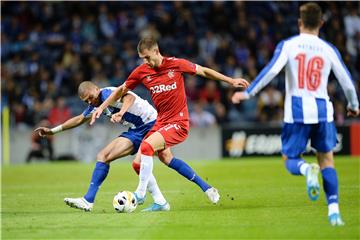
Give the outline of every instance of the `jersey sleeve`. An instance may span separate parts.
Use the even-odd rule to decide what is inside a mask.
[[[139,67],[137,68],[133,71],[125,82],[125,86],[129,89],[133,90],[136,86],[140,84],[142,80],[139,69]]]
[[[340,54],[336,47],[332,45],[329,45],[332,47],[333,51],[332,56],[331,54],[332,69],[342,88],[347,99],[348,103],[348,108],[355,110],[359,108],[359,104],[358,99],[351,75],[344,63]]]
[[[187,73],[192,75],[196,74],[197,65],[185,59],[177,59],[177,63],[179,67],[179,70],[184,73]]]
[[[288,60],[288,55],[286,50],[285,41],[281,41],[276,47],[274,54],[270,62],[265,67],[258,75],[255,79],[250,85],[247,89],[246,92],[249,96],[253,96],[257,93],[271,81],[281,70],[284,67]]]
[[[87,118],[91,116],[91,114],[95,111],[95,107],[91,106],[89,106],[83,111],[82,115]]]

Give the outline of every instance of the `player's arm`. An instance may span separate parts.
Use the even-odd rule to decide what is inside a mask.
[[[36,132],[42,137],[48,136],[49,135],[53,135],[59,132],[73,128],[74,128],[84,123],[89,119],[82,114],[79,115],[74,117],[66,121],[62,124],[51,129],[46,127],[39,127],[34,130]]]
[[[226,76],[212,69],[198,65],[197,64],[196,70],[196,74],[205,78],[213,80],[218,80],[223,81],[235,87],[244,87],[244,88],[248,87],[249,83],[244,79],[240,78],[236,78],[236,79]]]
[[[98,107],[97,107],[96,111],[94,111],[91,117],[90,125],[91,125],[95,122],[97,118],[99,118],[104,110],[111,104],[119,99],[128,92],[129,89],[127,88],[125,84],[120,85],[122,86],[117,87],[107,99]]]
[[[254,96],[272,80],[281,70],[284,67],[288,60],[287,51],[284,40],[277,45],[274,54],[271,60],[257,76],[255,79],[245,91],[241,92],[235,92],[232,97],[232,102],[235,104],[239,103],[243,100],[249,99],[249,98]]]
[[[343,62],[341,58],[341,56],[337,49],[333,46],[334,53],[332,57],[331,56],[332,62],[332,69],[342,88],[344,92],[348,102],[347,109],[348,110],[347,115],[350,116],[354,116],[354,117],[359,115],[359,103],[355,88],[351,78],[351,76],[348,70]]]
[[[111,121],[115,123],[116,122],[120,122],[123,116],[133,104],[135,100],[136,99],[134,95],[133,95],[128,92],[121,99],[123,103],[121,108],[119,112],[113,115],[112,114]]]

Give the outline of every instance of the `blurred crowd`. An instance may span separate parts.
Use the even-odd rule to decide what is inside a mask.
[[[2,106],[6,105],[10,106],[12,125],[17,126],[32,127],[45,118],[53,125],[57,125],[72,116],[79,114],[85,106],[77,97],[77,87],[82,81],[91,80],[101,87],[120,85],[134,68],[141,63],[136,51],[136,45],[141,37],[150,35],[157,38],[163,55],[186,58],[201,65],[213,68],[229,76],[246,78],[252,81],[271,58],[274,48],[279,41],[298,33],[297,23],[299,2],[163,2],[7,2],[1,1],[1,72]],[[194,76],[186,76],[186,91],[188,98],[192,126],[203,127],[232,122],[281,122],[283,117],[284,81],[283,73],[255,98],[235,106],[230,103],[230,97],[234,90],[218,82],[205,80]],[[320,36],[334,44],[342,54],[344,61],[352,75],[358,91],[360,75],[360,31],[359,2],[320,2],[324,15],[325,23]],[[329,93],[335,107],[335,118],[338,124],[343,124],[346,118],[346,102],[343,92],[332,74],[329,83]],[[149,99],[149,95],[143,87],[136,91],[143,97]]]

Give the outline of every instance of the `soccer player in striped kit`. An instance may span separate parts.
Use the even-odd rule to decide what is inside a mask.
[[[321,8],[315,3],[306,3],[300,7],[300,17],[299,21],[300,34],[280,42],[276,47],[273,58],[244,92],[236,92],[232,97],[233,104],[252,97],[271,81],[285,65],[286,88],[284,126],[282,132],[282,152],[287,170],[294,175],[306,175],[307,191],[311,200],[318,200],[320,188],[318,179],[319,165],[321,170],[323,181],[323,186],[328,204],[328,215],[331,226],[344,224],[340,216],[338,201],[338,180],[336,171],[334,167],[333,150],[336,144],[336,130],[333,117],[334,111],[327,92],[328,77],[332,69],[343,90],[348,101],[347,116],[359,116],[359,104],[355,88],[348,70],[342,60],[338,50],[331,44],[318,37],[320,28],[323,24]],[[305,162],[300,155],[305,151],[308,139],[311,139],[311,146],[317,150],[317,159],[319,164],[310,164]]]
[[[119,158],[130,155],[137,154],[138,150],[143,139],[153,126],[156,120],[157,114],[156,110],[145,100],[141,98],[134,93],[130,91],[120,99],[109,106],[103,111],[103,115],[109,117],[110,121],[114,122],[112,118],[115,114],[122,116],[121,124],[130,128],[126,131],[122,132],[118,137],[113,140],[98,153],[96,157],[97,161],[94,169],[87,193],[83,197],[73,198],[65,198],[64,201],[68,206],[86,211],[92,211],[97,193],[100,187],[106,178],[109,172],[111,162]],[[81,100],[87,103],[88,107],[81,114],[69,119],[60,125],[51,129],[46,127],[39,127],[35,130],[40,136],[44,137],[53,135],[69,129],[75,128],[88,122],[92,114],[100,104],[106,100],[116,88],[110,87],[100,88],[92,82],[88,81],[83,81],[78,88],[78,94]],[[154,177],[152,174],[149,181],[148,188],[156,204],[160,204],[164,206],[161,210],[166,211],[170,210],[170,206],[162,194]],[[133,163],[133,167],[139,164],[140,160],[136,157]],[[134,167],[135,172],[139,174],[139,170]]]

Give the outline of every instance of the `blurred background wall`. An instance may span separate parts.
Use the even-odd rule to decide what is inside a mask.
[[[95,161],[97,153],[112,140],[119,135],[124,128],[118,127],[113,127],[109,125],[99,125],[92,127],[83,126],[73,131],[68,131],[54,136],[53,143],[54,150],[53,155],[54,161],[59,160],[76,160],[88,163]],[[221,130],[217,127],[199,128],[192,129],[188,138],[185,142],[172,149],[175,155],[187,160],[213,160],[218,159],[222,156],[221,143]],[[48,161],[49,157],[42,159],[35,156],[28,160],[29,154],[31,151],[31,141],[32,131],[25,129],[13,129],[10,147],[11,164],[18,164],[27,162],[35,162]],[[133,156],[124,157],[124,161],[133,160]]]

